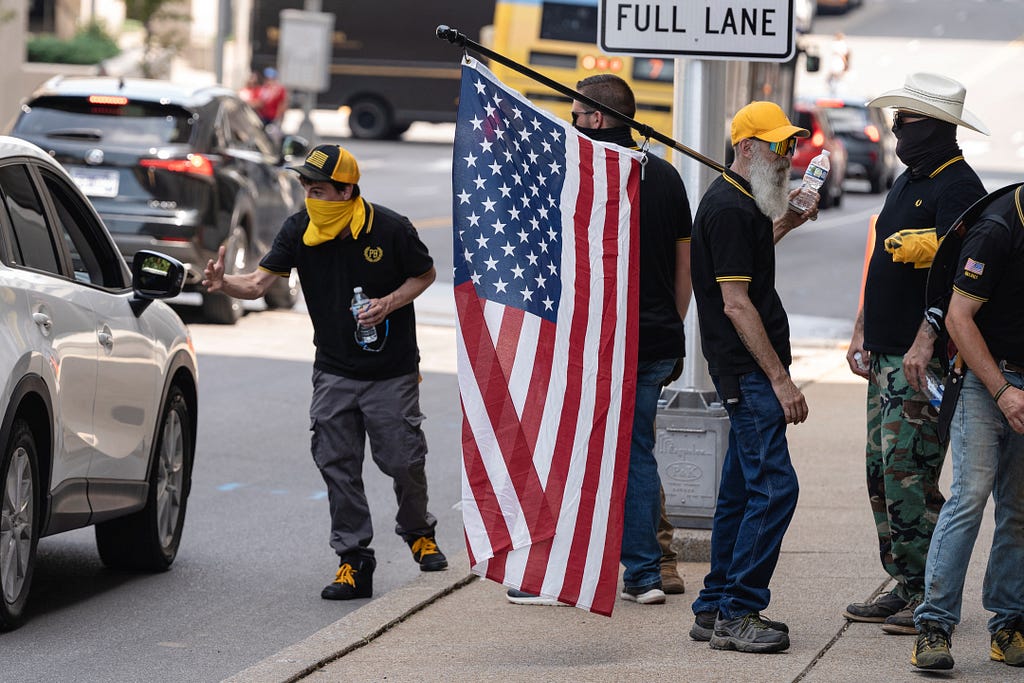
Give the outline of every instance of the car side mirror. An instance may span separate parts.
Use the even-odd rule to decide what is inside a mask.
[[[305,157],[309,149],[309,142],[303,137],[292,135],[286,135],[282,142],[281,151],[284,161],[296,157]]]
[[[180,294],[184,285],[185,267],[180,261],[160,253],[146,250],[141,250],[135,253],[132,263],[132,283],[134,295],[131,306],[138,316],[152,300],[172,298]]]

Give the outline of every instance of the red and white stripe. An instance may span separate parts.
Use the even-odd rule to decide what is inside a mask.
[[[466,538],[474,572],[513,587],[610,616],[615,599],[635,389],[637,325],[639,163],[634,152],[590,141],[566,126],[566,178],[560,198],[562,293],[556,324],[478,296],[471,282],[456,287],[459,377],[463,410],[463,510]]]

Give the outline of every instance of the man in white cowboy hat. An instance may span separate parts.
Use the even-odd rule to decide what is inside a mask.
[[[988,135],[985,125],[964,107],[965,88],[957,81],[937,74],[917,73],[908,76],[903,87],[874,98],[868,106],[895,108],[893,130],[897,140],[897,154],[908,169],[895,180],[875,224],[874,242],[865,282],[863,300],[847,356],[850,371],[868,380],[866,466],[868,492],[878,535],[880,556],[884,569],[896,582],[895,588],[870,602],[849,604],[844,613],[849,620],[881,623],[886,633],[915,635],[914,610],[923,600],[928,547],[944,497],[937,486],[947,447],[937,434],[938,409],[932,405],[926,392],[926,373],[944,376],[946,352],[923,317],[927,276],[938,240],[965,209],[985,194],[983,184],[965,160],[956,140],[957,125]]]

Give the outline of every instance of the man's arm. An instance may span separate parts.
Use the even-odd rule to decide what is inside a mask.
[[[816,220],[818,213],[818,203],[821,197],[817,197],[812,205],[807,210],[802,213],[798,213],[791,209],[787,209],[782,215],[773,221],[773,240],[776,244],[789,232],[809,220]],[[788,198],[791,202],[799,192],[799,188],[793,190],[789,193]]]
[[[865,378],[870,378],[870,373],[869,368],[870,352],[863,348],[864,336],[864,322],[863,309],[861,308],[858,312],[855,323],[853,335],[850,342],[846,357],[849,367],[853,373]],[[856,354],[860,354],[859,359]]]
[[[369,306],[363,309],[358,318],[361,324],[375,326],[383,323],[390,313],[410,303],[427,289],[436,277],[436,269],[432,266],[427,272],[420,276],[408,278],[395,290],[389,294],[379,298],[371,299]]]
[[[676,242],[675,294],[675,305],[681,320],[685,321],[692,293],[690,259],[691,249],[689,240],[681,240]]]
[[[937,334],[925,319],[923,319],[911,347],[903,357],[903,371],[909,385],[916,391],[922,391],[926,386],[926,370],[929,362],[934,354],[934,345],[937,338]]]
[[[954,290],[946,316],[946,326],[951,338],[956,344],[959,352],[968,367],[978,377],[993,396],[1002,389],[1006,381],[974,319],[983,302],[961,295]],[[1024,433],[1024,392],[1012,386],[1002,392],[996,403],[1006,417],[1012,429],[1019,433]]]
[[[736,330],[741,340],[771,382],[773,390],[784,411],[786,422],[796,424],[805,420],[808,415],[808,408],[803,394],[795,385],[771,344],[762,321],[748,295],[748,283],[739,281],[720,282],[724,303],[724,311]]]
[[[265,295],[278,275],[259,269],[247,274],[229,275],[224,274],[224,266],[225,246],[220,246],[216,261],[210,259],[204,269],[204,278],[202,282],[209,292],[221,292],[237,299],[257,299]]]

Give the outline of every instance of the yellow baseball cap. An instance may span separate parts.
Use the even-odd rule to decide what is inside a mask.
[[[777,104],[767,101],[755,101],[740,109],[733,118],[731,126],[731,140],[733,145],[746,138],[755,138],[768,142],[781,142],[793,136],[804,138],[810,135],[809,130],[792,125],[784,112]]]
[[[356,160],[352,154],[340,146],[331,144],[323,144],[316,147],[309,152],[303,164],[291,167],[291,169],[307,179],[315,182],[322,181],[331,181],[349,184],[357,184],[360,177],[358,166]]]

